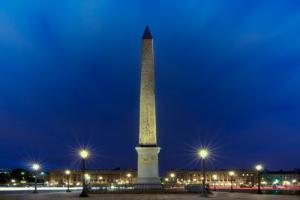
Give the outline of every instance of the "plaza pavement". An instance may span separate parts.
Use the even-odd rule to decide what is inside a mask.
[[[300,200],[300,196],[280,195],[263,195],[240,193],[233,193],[217,192],[207,198],[206,197],[202,197],[198,194],[94,194],[87,198],[78,198],[79,192],[73,192],[69,193],[63,192],[44,192],[36,194],[26,192],[24,193],[17,193],[0,194],[0,200],[70,200],[77,199],[100,200],[197,200],[206,199],[225,200],[229,200],[233,199],[238,200]]]

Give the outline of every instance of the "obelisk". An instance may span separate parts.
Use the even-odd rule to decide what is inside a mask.
[[[137,183],[136,187],[146,189],[154,189],[161,188],[161,184],[159,175],[158,160],[158,154],[160,151],[160,147],[157,146],[156,125],[156,110],[155,106],[154,67],[154,62],[153,39],[150,30],[148,26],[146,26],[142,39],[141,66],[140,98],[140,105],[139,128],[139,144],[136,148],[138,155],[138,172]]]

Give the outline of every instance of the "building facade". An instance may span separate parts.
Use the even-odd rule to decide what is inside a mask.
[[[130,170],[88,170],[85,175],[86,180],[89,185],[109,185],[113,184],[120,185],[131,184],[135,182],[136,181],[136,177],[137,175],[136,170],[132,170],[128,169]],[[57,170],[49,172],[48,183],[49,186],[63,186],[68,184],[68,178],[70,182],[70,186],[81,186],[82,184],[82,174],[80,170],[71,170],[71,172],[69,176],[65,174],[65,170]]]
[[[211,187],[226,188],[231,187],[231,180],[234,187],[244,188],[257,186],[257,172],[254,170],[233,170],[234,174],[233,176],[229,175],[230,170],[206,170],[206,181]],[[127,185],[136,184],[137,180],[137,171],[129,169],[130,170],[88,170],[85,177],[86,177],[88,184],[92,186],[103,185],[111,186],[112,185]],[[166,186],[176,186],[183,187],[187,185],[202,184],[202,170],[168,170],[165,174],[161,181]],[[300,171],[294,170],[296,171],[266,171],[262,173],[261,182],[262,186],[286,186],[284,187],[300,186]],[[56,170],[48,172],[48,186],[66,186],[68,181],[68,176],[66,175],[64,170]],[[82,175],[80,170],[71,170],[71,173],[69,177],[71,186],[82,186]]]
[[[266,171],[263,175],[262,184],[268,185],[272,185],[274,186],[278,185],[285,186],[299,186],[300,176],[300,170],[296,170],[292,171]]]
[[[206,181],[209,185],[213,186],[217,186],[221,188],[231,186],[231,181],[233,186],[238,187],[252,187],[257,186],[258,180],[257,172],[254,170],[232,170],[233,174],[228,170],[206,170]],[[292,171],[263,171],[261,178],[261,185],[264,186],[299,186],[300,176],[300,170],[296,170]],[[164,184],[177,185],[201,184],[203,178],[201,170],[168,170],[163,180]]]
[[[210,170],[206,171],[206,183],[210,185],[223,186],[230,186],[232,181],[233,186],[248,185],[253,185],[256,181],[257,177],[255,171],[247,170],[235,170],[233,171],[234,173],[230,175],[229,170]],[[164,179],[164,183],[167,184],[169,183],[172,184],[186,185],[191,184],[201,184],[203,179],[202,172],[203,171],[197,170],[168,170]]]

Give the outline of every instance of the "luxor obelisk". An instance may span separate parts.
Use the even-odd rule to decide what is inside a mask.
[[[146,189],[161,188],[161,184],[159,175],[158,160],[158,155],[160,151],[160,147],[157,146],[156,125],[156,110],[155,106],[154,67],[154,60],[153,41],[152,36],[150,30],[148,26],[146,26],[142,39],[141,70],[140,95],[140,107],[139,130],[139,144],[136,148],[138,155],[138,172],[137,183],[136,187]]]

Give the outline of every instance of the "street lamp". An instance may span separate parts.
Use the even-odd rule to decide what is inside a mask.
[[[13,179],[12,178],[11,183],[14,187],[16,185],[16,181],[17,180]]]
[[[263,166],[260,164],[259,164],[255,166],[255,168],[257,172],[258,187],[257,195],[258,194],[262,194],[261,187],[261,174],[263,170]]]
[[[174,187],[175,183],[175,177],[176,177],[175,173],[171,172],[173,173],[170,173],[169,175],[171,182],[171,187]]]
[[[209,155],[209,151],[207,149],[203,148],[201,148],[198,152],[198,154],[202,162],[202,177],[203,175],[202,184],[202,195],[205,196],[206,194],[206,180],[205,165],[205,161]]]
[[[230,192],[233,192],[233,176],[235,176],[235,172],[234,171],[230,171],[229,174],[230,178],[231,186]]]
[[[80,156],[82,160],[82,191],[80,195],[80,197],[88,197],[86,182],[85,172],[86,170],[86,159],[88,158],[89,154],[89,152],[85,149],[81,149],[79,153]]]
[[[295,179],[294,179],[292,181],[294,188],[297,184],[297,180]],[[294,189],[296,189],[295,187]]]
[[[126,175],[129,180],[130,185],[132,183],[131,176],[132,178],[132,174],[131,173],[127,173],[127,175]]]
[[[70,177],[71,171],[70,170],[66,170],[65,173],[67,177],[67,188],[66,192],[71,192],[70,187]]]
[[[34,171],[35,183],[35,187],[33,193],[38,193],[37,190],[37,180],[38,172],[40,168],[40,165],[38,163],[34,163],[32,166],[32,168]]]
[[[212,177],[214,181],[214,191],[216,191],[216,183],[218,176],[215,174],[214,173]]]
[[[103,176],[99,176],[98,179],[100,183],[101,184],[102,184]]]
[[[175,177],[176,177],[175,173],[171,173],[170,176],[170,177],[172,180],[172,182],[175,182]]]

